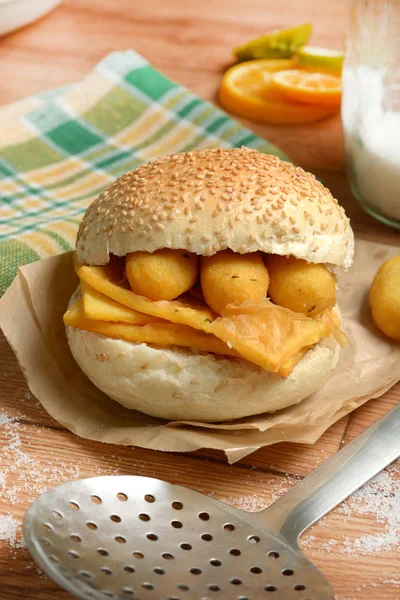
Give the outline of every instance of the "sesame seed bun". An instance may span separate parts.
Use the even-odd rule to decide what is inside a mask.
[[[351,265],[354,249],[353,233],[343,209],[324,186],[312,175],[297,167],[274,156],[262,154],[255,150],[242,148],[201,150],[164,157],[146,164],[124,175],[102,193],[87,210],[78,233],[76,249],[78,260],[90,265],[103,265],[108,263],[110,253],[120,256],[136,251],[152,252],[161,248],[183,249],[201,255],[208,256],[225,249],[240,253],[259,251],[292,256],[316,263],[329,263],[347,268]]]
[[[137,410],[152,416],[172,420],[187,420],[201,422],[216,422],[232,420],[256,414],[278,410],[297,403],[322,387],[329,377],[337,362],[340,348],[332,337],[325,338],[306,354],[286,379],[263,370],[245,360],[198,352],[176,347],[166,348],[156,348],[147,344],[115,339],[67,326],[68,341],[74,358],[83,371],[96,386],[110,397],[128,408]]]

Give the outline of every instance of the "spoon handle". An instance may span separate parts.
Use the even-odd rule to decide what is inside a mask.
[[[268,525],[269,530],[273,529],[290,543],[296,545],[301,533],[340,503],[400,455],[400,404],[347,445],[327,460],[323,464],[265,510],[253,516],[261,528]]]

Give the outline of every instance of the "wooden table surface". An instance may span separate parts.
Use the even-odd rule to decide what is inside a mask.
[[[215,100],[221,73],[229,62],[231,47],[266,30],[312,20],[315,26],[313,44],[341,48],[349,1],[323,2],[316,0],[278,2],[271,0],[149,0],[141,3],[130,0],[66,0],[52,13],[40,21],[0,40],[0,103],[5,104],[48,88],[79,80],[108,52],[117,49],[134,48],[166,74],[204,98]],[[182,455],[100,444],[78,438],[51,419],[30,394],[11,349],[2,337],[0,344],[0,411],[16,419],[0,426],[0,484],[4,484],[0,497],[0,514],[21,521],[25,509],[39,492],[59,482],[92,475],[112,473],[150,475],[178,483],[251,510],[267,506],[297,480],[303,477],[397,403],[400,397],[400,385],[335,424],[314,446],[282,444],[260,450],[230,467],[221,452],[206,451]],[[356,600],[365,598],[400,599],[399,545],[368,554],[350,550],[361,536],[378,535],[386,529],[377,514],[358,512],[349,517],[344,509],[333,512],[304,535],[306,552],[332,583],[338,600]],[[302,166],[323,177],[345,208],[357,233],[363,237],[399,245],[399,235],[374,221],[359,208],[351,196],[345,174],[340,121],[338,117],[317,124],[300,127],[280,127],[245,124],[277,144]],[[72,597],[38,572],[24,548],[19,548],[20,530],[12,548],[6,539],[0,543],[0,599],[11,600],[26,598],[34,600],[66,599]]]

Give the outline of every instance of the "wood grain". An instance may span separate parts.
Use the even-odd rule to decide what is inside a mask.
[[[313,44],[341,48],[349,0],[330,2],[286,0],[283,4],[270,0],[185,0],[133,2],[129,0],[66,0],[58,9],[40,21],[0,40],[0,103],[5,104],[41,90],[80,80],[108,51],[133,47],[167,75],[206,99],[215,101],[221,74],[230,61],[231,47],[265,30],[311,20],[315,25]],[[56,423],[30,394],[11,349],[2,335],[0,341],[0,407],[2,412],[17,419],[14,429],[0,428],[0,473],[7,473],[7,491],[14,486],[14,496],[4,491],[0,498],[0,515],[12,514],[20,520],[30,502],[41,490],[66,480],[98,474],[138,474],[154,476],[198,490],[247,509],[258,510],[268,505],[300,478],[305,476],[399,401],[400,385],[396,386],[381,398],[368,403],[330,428],[315,445],[281,444],[262,449],[234,465],[228,465],[222,453],[215,451],[200,451],[183,455],[101,444],[78,438]],[[339,600],[358,600],[378,597],[383,600],[400,600],[400,557],[395,551],[368,556],[344,556],[343,539],[353,540],[365,533],[378,533],[382,527],[371,514],[357,515],[345,520],[339,511],[334,511],[306,535],[306,551],[331,582]],[[337,117],[305,127],[278,127],[257,125],[243,121],[248,127],[277,144],[294,160],[324,179],[350,215],[354,229],[365,238],[399,245],[400,235],[374,221],[362,211],[352,197],[344,171],[343,144],[340,121]],[[8,543],[0,542],[0,600],[72,598],[38,571],[24,548],[9,548]],[[8,448],[14,431],[18,431],[21,450],[28,459],[13,470],[13,455]]]

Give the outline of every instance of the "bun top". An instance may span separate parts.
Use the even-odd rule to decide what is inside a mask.
[[[311,174],[274,156],[243,147],[239,149],[210,149],[170,155],[145,164],[124,175],[103,191],[87,210],[78,231],[76,247],[78,260],[92,266],[108,264],[110,252],[121,257],[135,251],[154,251],[161,248],[183,249],[201,255],[208,256],[225,249],[240,253],[260,251],[282,255],[290,255],[316,263],[328,263],[348,268],[351,264],[354,251],[354,239],[352,229],[343,209],[324,186]]]

